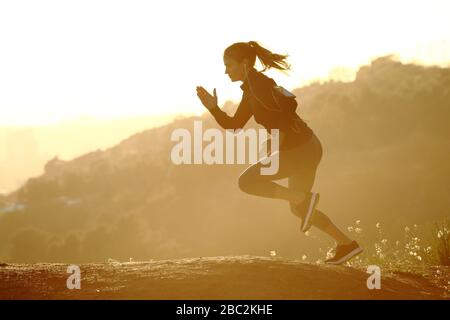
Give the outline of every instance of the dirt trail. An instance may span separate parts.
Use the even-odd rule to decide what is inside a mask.
[[[0,299],[449,299],[444,290],[435,285],[427,278],[415,275],[403,274],[381,274],[381,290],[368,290],[366,282],[369,275],[363,270],[342,266],[331,266],[320,264],[310,264],[295,260],[250,256],[226,256],[123,263],[118,262],[81,264],[81,289],[68,290],[66,286],[68,264],[9,264],[0,266]]]

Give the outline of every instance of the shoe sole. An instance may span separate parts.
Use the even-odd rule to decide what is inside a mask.
[[[311,224],[310,222],[316,206],[318,202],[320,197],[318,193],[312,193],[312,196],[307,213],[305,216],[302,227],[302,231],[305,232],[309,230],[311,226]]]
[[[357,248],[356,248],[340,259],[336,261],[332,262],[326,262],[326,264],[338,265],[343,263],[349,260],[362,252],[364,250],[360,247],[359,247]]]

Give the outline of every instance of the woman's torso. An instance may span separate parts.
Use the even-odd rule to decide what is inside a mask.
[[[276,82],[271,78],[253,69],[255,71],[249,72],[248,77],[241,87],[244,92],[244,99],[248,99],[249,106],[256,122],[262,125],[270,132],[271,129],[279,129],[279,146],[280,150],[294,148],[308,141],[314,134],[304,121],[300,118],[296,112],[290,112],[277,106],[272,91],[273,86],[276,86]]]

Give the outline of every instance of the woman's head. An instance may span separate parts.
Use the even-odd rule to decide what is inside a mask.
[[[237,42],[226,48],[224,52],[224,63],[226,68],[225,73],[229,75],[231,81],[244,81],[246,76],[247,71],[254,67],[257,56],[264,68],[263,72],[270,68],[275,68],[279,70],[290,70],[290,65],[285,61],[288,55],[282,55],[274,53],[263,47],[253,40],[248,42]]]

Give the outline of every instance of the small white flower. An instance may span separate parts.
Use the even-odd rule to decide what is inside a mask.
[[[302,259],[304,262],[307,258],[307,256],[305,255],[304,256],[303,254]]]
[[[356,224],[359,225],[360,224],[360,220],[356,220]]]
[[[376,223],[376,228],[380,228],[380,223],[378,223],[380,222]]]
[[[326,254],[326,258],[328,259],[333,257],[332,250],[333,252],[333,248],[329,248],[329,249]]]
[[[270,256],[275,257],[276,255],[276,251],[270,251]]]

